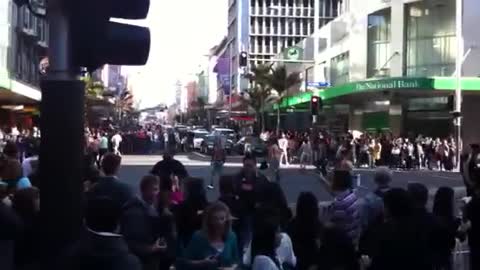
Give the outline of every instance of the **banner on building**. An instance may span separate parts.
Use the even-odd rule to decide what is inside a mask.
[[[217,73],[217,81],[219,86],[223,89],[224,93],[224,95],[229,95],[231,87],[230,82],[230,61],[228,55],[224,54],[219,58],[218,57],[217,63],[214,68],[214,72]]]

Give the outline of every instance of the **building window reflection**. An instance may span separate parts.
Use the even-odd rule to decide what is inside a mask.
[[[333,86],[343,84],[349,82],[349,52],[345,52],[331,59],[331,71],[330,73],[331,83]]]
[[[368,16],[368,52],[367,77],[388,77],[390,74],[390,69],[389,60],[391,56],[390,41],[391,43],[391,8],[383,9]]]
[[[455,31],[455,0],[443,0],[432,2],[422,1],[406,5],[406,18],[405,22],[406,26],[406,37],[405,72],[407,76],[450,76],[454,73],[455,67],[456,44]]]

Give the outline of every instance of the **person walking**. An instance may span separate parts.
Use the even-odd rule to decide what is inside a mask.
[[[122,137],[119,132],[116,132],[116,133],[112,138],[111,140],[113,149],[113,153],[117,155],[121,155],[120,149],[120,145],[122,141]]]
[[[214,182],[216,177],[221,175],[223,171],[223,167],[226,160],[226,154],[220,137],[216,137],[215,139],[213,152],[212,156],[212,160],[211,162],[212,168],[210,180],[210,184],[208,186],[209,189],[214,189]]]
[[[280,164],[282,164],[282,161],[285,160],[285,164],[288,166],[290,165],[289,163],[288,146],[289,144],[288,139],[287,139],[285,134],[282,134],[282,138],[279,139],[278,144],[279,142],[279,147],[281,151],[280,159],[279,160]]]
[[[273,181],[280,182],[280,159],[282,152],[283,151],[279,148],[277,139],[273,138],[270,139],[270,144],[268,148],[268,158],[269,166],[271,174],[270,181]]]
[[[97,162],[98,167],[100,167],[102,159],[104,156],[108,151],[109,145],[107,135],[108,134],[104,133],[100,136],[99,143],[99,153],[98,157]]]

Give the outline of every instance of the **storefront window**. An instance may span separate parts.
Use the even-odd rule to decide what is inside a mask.
[[[331,83],[333,86],[343,84],[348,82],[349,80],[349,52],[345,52],[331,59]]]
[[[390,74],[390,66],[388,62],[391,57],[390,47],[391,31],[391,9],[389,8],[372,14],[368,16],[368,77],[388,77]]]
[[[407,76],[450,76],[454,73],[455,67],[456,42],[455,35],[455,0],[440,0],[433,2],[423,1],[413,3],[406,5],[406,37],[405,72]]]

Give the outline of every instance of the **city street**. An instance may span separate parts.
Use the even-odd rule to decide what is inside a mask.
[[[281,183],[290,205],[294,204],[299,193],[303,191],[310,191],[314,193],[320,201],[328,201],[332,198],[326,189],[320,177],[311,169],[305,172],[301,172],[297,165],[293,165],[288,168],[282,168],[281,173]],[[427,171],[400,171],[394,173],[393,186],[404,187],[410,182],[422,182],[429,188],[431,197],[433,196],[437,188],[443,186],[449,186],[455,189],[457,199],[465,195],[465,189],[460,175],[456,173]],[[121,181],[125,181],[137,190],[139,180],[143,175],[147,174],[154,164],[163,158],[160,156],[123,156],[122,167],[120,174]],[[204,178],[206,183],[210,178],[210,163],[207,158],[197,155],[179,155],[175,158],[182,162],[186,167],[191,176]],[[361,187],[359,190],[362,195],[374,187],[373,178],[373,170],[362,169],[354,172],[361,175]],[[241,157],[228,157],[224,172],[226,174],[235,174],[241,169]],[[208,196],[211,201],[218,196],[218,189],[208,191]]]

